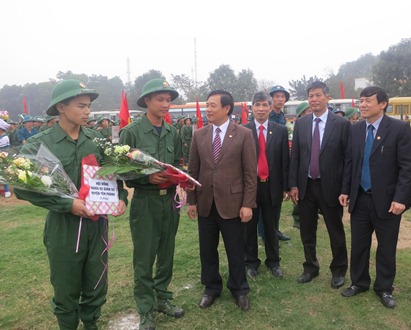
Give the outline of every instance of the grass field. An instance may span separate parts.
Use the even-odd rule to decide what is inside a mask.
[[[331,274],[328,268],[331,259],[328,236],[322,218],[319,225],[317,250],[321,267],[320,276],[306,284],[299,284],[295,281],[302,271],[303,252],[298,230],[292,227],[291,202],[286,202],[283,207],[281,230],[292,237],[290,242],[281,242],[280,254],[282,258],[281,265],[285,275],[283,279],[274,278],[263,265],[256,280],[250,281],[251,291],[249,295],[252,310],[243,313],[236,305],[229,291],[225,288],[221,296],[211,308],[203,311],[196,306],[204,290],[200,282],[200,266],[198,246],[197,223],[188,219],[183,210],[177,239],[174,274],[171,288],[175,294],[175,301],[185,309],[186,315],[178,320],[161,315],[157,315],[158,329],[378,329],[411,329],[411,248],[397,250],[397,273],[394,295],[399,306],[392,310],[385,308],[372,290],[352,298],[343,298],[340,294],[341,290],[332,289],[330,285]],[[52,290],[49,280],[48,260],[42,241],[43,228],[46,210],[29,205],[2,206],[0,217],[0,329],[56,329],[56,322],[50,308]],[[99,324],[102,329],[138,329],[133,295],[132,246],[127,215],[111,220],[111,230],[115,231],[116,240],[110,251],[109,282],[108,300],[104,306]],[[220,245],[221,274],[227,282],[227,265],[222,241]],[[374,253],[371,260],[372,278],[374,278]],[[347,223],[346,230],[348,242],[350,241],[350,231]],[[403,220],[410,221],[409,210]],[[264,250],[260,245],[261,257],[264,258]],[[347,285],[351,284],[347,277]]]

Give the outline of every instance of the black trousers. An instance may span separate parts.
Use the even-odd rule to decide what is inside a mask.
[[[262,261],[258,258],[258,247],[257,226],[261,212],[265,234],[265,240],[264,238],[266,258],[265,261],[266,266],[270,268],[275,266],[279,266],[280,259],[279,254],[279,242],[275,226],[276,219],[281,208],[281,203],[276,207],[271,204],[270,190],[268,182],[258,182],[257,187],[257,208],[253,208],[253,215],[252,220],[245,224],[245,263],[246,267],[258,269]]]
[[[329,236],[333,259],[329,267],[334,276],[345,276],[348,266],[348,262],[346,240],[343,223],[342,222],[343,209],[341,205],[329,206],[325,203],[324,196],[327,192],[322,192],[320,179],[314,180],[308,179],[306,192],[304,198],[300,200],[298,204],[300,213],[300,235],[304,247],[305,261],[303,265],[305,273],[314,273],[318,272],[320,267],[316,254],[316,240],[318,220],[318,209],[321,210]]]
[[[352,239],[351,246],[350,272],[352,284],[362,287],[369,288],[371,281],[369,271],[370,250],[372,242],[372,235],[375,230],[378,245],[376,255],[376,278],[374,284],[374,290],[378,293],[385,291],[392,292],[392,288],[396,273],[396,252],[401,216],[393,216],[388,219],[383,219],[378,217],[371,194],[366,193],[360,189],[355,206],[351,215],[351,235]]]
[[[248,293],[250,289],[246,277],[244,258],[244,232],[245,224],[241,222],[240,218],[226,219],[221,218],[217,211],[214,202],[211,211],[208,217],[198,217],[199,240],[200,246],[201,272],[201,282],[205,287],[204,294],[215,297],[220,295],[223,287],[222,282],[222,278],[219,271],[219,258],[218,249],[220,232],[221,232],[228,260],[229,272],[229,276],[227,286],[233,295],[237,297]]]

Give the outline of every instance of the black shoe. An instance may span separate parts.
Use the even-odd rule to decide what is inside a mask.
[[[172,304],[169,300],[165,299],[157,299],[154,309],[155,311],[163,313],[169,316],[170,316],[178,318],[183,316],[184,314],[184,310],[180,307]]]
[[[236,298],[236,303],[240,308],[242,311],[246,311],[250,309],[249,301],[247,297],[247,295],[241,295],[237,297]]]
[[[249,267],[251,268],[246,268],[246,272],[247,276],[251,278],[251,279],[255,279],[257,277],[258,273],[258,272],[255,268]]]
[[[317,272],[313,273],[309,273],[303,272],[297,280],[298,283],[306,283],[311,282],[313,278],[317,277],[320,274]]]
[[[293,227],[299,229],[300,229],[300,223],[295,221],[294,220]]]
[[[347,297],[351,297],[360,293],[368,291],[369,289],[364,287],[360,287],[355,285],[351,285],[351,286],[347,288],[343,291],[341,292],[342,296]]]
[[[394,298],[390,292],[381,292],[379,295],[381,299],[382,304],[386,307],[389,308],[393,308],[396,306],[396,302]]]
[[[279,266],[273,266],[275,267],[271,267],[270,269],[273,275],[279,278],[282,278],[283,277],[283,273]]]
[[[215,297],[204,294],[201,299],[198,305],[201,308],[207,308],[211,306],[213,304],[217,297]]]
[[[278,239],[282,241],[286,241],[290,240],[290,237],[286,235],[279,231],[277,233]]]
[[[337,289],[343,286],[345,282],[345,276],[333,276],[331,282],[331,287]]]

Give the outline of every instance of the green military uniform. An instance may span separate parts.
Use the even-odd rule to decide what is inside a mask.
[[[16,129],[15,131],[9,132],[7,133],[9,137],[10,142],[10,146],[12,147],[16,147],[20,145],[18,138],[17,131]]]
[[[189,159],[189,153],[191,145],[192,137],[193,133],[193,129],[191,125],[190,126],[184,125],[181,129],[182,153],[183,151],[184,163],[186,165],[188,165]]]
[[[82,219],[81,233],[78,252],[76,254],[76,247],[80,218],[70,213],[74,199],[47,196],[36,193],[15,189],[16,196],[20,199],[28,200],[33,204],[48,209],[44,232],[44,243],[46,247],[50,264],[50,277],[54,290],[54,296],[52,302],[53,311],[57,317],[60,329],[76,329],[80,318],[84,324],[85,329],[94,329],[96,320],[100,317],[101,307],[105,302],[107,289],[107,275],[104,264],[107,264],[107,253],[102,254],[106,248],[108,225],[107,219],[102,217],[97,222],[90,219]],[[80,189],[81,177],[81,162],[84,157],[90,154],[94,154],[99,162],[103,158],[93,140],[96,137],[102,137],[97,132],[81,127],[79,138],[77,142],[70,138],[57,123],[50,129],[36,135],[29,139],[24,146],[22,153],[37,150],[40,143],[44,144],[63,164],[64,169],[76,186]],[[127,202],[127,193],[124,189],[120,189],[119,193],[121,200]],[[103,278],[99,280],[103,273]]]
[[[174,208],[175,185],[167,189],[160,190],[158,186],[149,183],[149,176],[144,176],[138,179],[126,182],[129,187],[134,188],[134,193],[130,209],[130,225],[134,249],[133,261],[134,269],[134,297],[136,301],[138,312],[142,315],[152,311],[154,307],[156,299],[173,299],[173,294],[167,289],[172,277],[173,260],[175,243],[175,236],[177,232],[179,221],[179,212]],[[149,154],[160,161],[178,166],[181,158],[181,143],[175,128],[164,121],[161,130],[160,135],[145,115],[141,120],[131,123],[120,132],[120,144],[126,144],[133,148],[137,148]],[[157,263],[155,275],[153,279],[153,266],[155,259]]]

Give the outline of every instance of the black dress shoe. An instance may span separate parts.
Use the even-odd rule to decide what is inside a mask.
[[[273,275],[279,278],[282,278],[283,277],[283,273],[279,266],[273,266],[275,267],[271,267],[270,269]]]
[[[393,308],[396,306],[396,302],[394,298],[390,292],[382,292],[380,295],[381,301],[384,306],[388,308]]]
[[[347,288],[343,291],[341,292],[342,296],[347,297],[351,297],[360,293],[368,291],[368,288],[358,286],[354,285],[351,285],[351,286]]]
[[[257,277],[258,273],[258,272],[255,268],[249,267],[251,268],[246,268],[246,272],[247,276],[253,279],[255,279]]]
[[[331,282],[331,287],[337,289],[343,286],[345,282],[345,276],[333,276]]]
[[[290,240],[290,237],[286,235],[279,231],[277,233],[278,239],[282,241],[286,241]]]
[[[201,299],[198,305],[201,308],[207,308],[211,306],[213,304],[217,297],[215,297],[204,294]]]
[[[304,283],[311,282],[313,278],[317,277],[319,274],[318,272],[314,273],[309,273],[303,272],[297,280],[298,283]]]
[[[241,295],[237,297],[236,298],[236,303],[240,308],[241,310],[246,311],[250,309],[249,301],[247,295]]]

